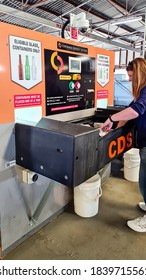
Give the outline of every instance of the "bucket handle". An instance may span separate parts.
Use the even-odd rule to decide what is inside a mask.
[[[127,161],[136,162],[138,161],[136,160],[134,160],[130,158],[129,159],[125,157],[124,157]]]
[[[130,168],[128,169],[139,167],[139,164],[133,167],[130,167],[126,166],[126,168]]]
[[[84,196],[85,197],[90,200],[92,200],[90,201],[96,200],[101,197],[102,193],[102,190],[100,185],[99,187],[99,194],[97,194],[97,195],[94,199],[88,196],[80,189],[80,190]]]

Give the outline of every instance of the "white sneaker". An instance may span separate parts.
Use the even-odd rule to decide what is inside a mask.
[[[127,221],[127,223],[128,227],[129,227],[133,230],[137,232],[146,232],[146,215],[142,216],[144,217],[140,217],[134,220]]]
[[[144,211],[146,211],[146,206],[145,202],[139,202],[139,204],[138,204],[141,210],[142,209]]]

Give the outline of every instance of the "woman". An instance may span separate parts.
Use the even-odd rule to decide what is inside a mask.
[[[133,119],[136,127],[137,135],[137,143],[140,150],[140,157],[141,161],[140,162],[139,183],[139,187],[144,201],[139,203],[139,207],[144,211],[146,211],[146,60],[139,57],[130,62],[129,63],[126,69],[129,77],[129,80],[132,81],[132,86],[133,102],[129,106],[129,107],[119,112],[112,115],[100,126],[103,131],[110,131],[112,127],[113,123],[118,121],[118,127],[122,126],[128,121]],[[127,222],[128,226],[135,231],[140,232],[146,232],[146,215]]]

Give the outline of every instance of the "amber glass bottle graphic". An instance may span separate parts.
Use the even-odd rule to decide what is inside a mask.
[[[22,58],[20,54],[19,53],[19,58],[18,71],[19,80],[23,80],[24,79],[23,75],[23,71]]]
[[[26,80],[30,80],[30,68],[28,55],[26,55],[25,66],[25,78]]]
[[[36,80],[37,78],[37,69],[35,61],[35,57],[33,55],[32,57],[32,64],[31,68],[32,80]]]

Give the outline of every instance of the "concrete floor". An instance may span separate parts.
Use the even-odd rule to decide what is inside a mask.
[[[127,220],[135,218],[144,214],[138,207],[137,205],[141,198],[138,188],[138,184],[130,182],[126,180],[113,177],[109,177],[102,185],[103,194],[99,201],[99,210],[97,215],[91,218],[83,218],[75,214],[73,209],[73,205],[66,211],[60,215],[37,233],[28,239],[7,255],[4,259],[9,260],[71,260],[102,260],[130,260],[146,260],[146,250],[144,250],[144,246],[146,238],[146,233],[137,233],[129,229],[126,224]]]

